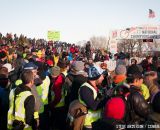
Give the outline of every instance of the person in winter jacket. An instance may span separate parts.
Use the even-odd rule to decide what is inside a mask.
[[[67,67],[67,61],[64,59],[60,59],[57,64],[60,69],[60,74],[55,78],[54,78],[52,82],[53,82],[52,91],[54,94],[54,98],[51,104],[52,112],[52,118],[53,116],[52,122],[54,129],[58,129],[63,130],[67,128],[65,128],[66,126],[66,120],[67,112],[66,108],[65,103],[66,90],[64,89],[63,84],[64,84],[68,69],[67,71],[67,69],[68,65]]]
[[[146,84],[145,80],[145,76],[144,78],[144,82],[142,83],[140,89],[141,87],[141,92],[145,99],[145,100],[149,101],[150,97],[149,89],[148,88],[148,84]],[[127,71],[127,75],[130,74],[138,73],[142,73],[143,72],[143,68],[142,70],[140,65],[132,64],[132,65],[128,67]]]
[[[127,69],[126,71],[126,66],[122,65],[118,65],[115,69],[115,76],[113,78],[113,82],[116,86],[120,85],[124,83],[126,79],[126,73]]]
[[[155,94],[153,99],[151,103],[152,109],[153,110],[151,114],[149,115],[150,119],[154,122],[154,125],[159,126],[159,127],[158,127],[154,130],[159,130],[160,127],[160,92],[156,93],[158,94]]]
[[[71,80],[72,84],[69,89],[71,89],[68,91],[70,91],[67,95],[69,99],[69,103],[70,103],[74,100],[78,99],[78,91],[80,87],[83,83],[87,81],[87,74],[84,70],[84,63],[81,61],[77,61],[73,62],[71,66],[71,70],[68,76],[69,79],[72,75],[73,78]]]
[[[104,105],[106,101],[106,99],[104,98],[100,98],[99,96],[99,92],[98,87],[102,85],[101,84],[104,78],[103,75],[103,71],[100,67],[94,66],[90,66],[87,72],[88,74],[88,81],[83,84],[82,85],[79,90],[79,99],[80,103],[81,103],[88,108],[88,114],[86,116],[84,123],[84,130],[92,130],[92,123],[96,121],[101,118],[101,109]]]
[[[158,72],[152,71],[148,71],[150,72],[146,72],[144,76],[146,76],[144,78],[144,82],[147,86],[151,95],[150,99],[152,99],[153,95],[155,95],[159,90],[159,86],[157,78],[158,78],[157,73]]]
[[[36,124],[35,127],[39,127],[39,112],[42,105],[41,99],[40,98],[38,94],[36,86],[40,85],[41,83],[42,85],[42,82],[38,75],[37,76],[37,72],[38,66],[35,65],[35,63],[31,62],[27,63],[24,65],[23,71],[32,71],[34,79],[34,83],[32,87],[31,86],[31,91],[34,96],[35,100],[35,104],[34,109],[35,110],[34,114],[34,118],[36,121],[37,126]],[[23,83],[21,79],[18,79],[15,83],[16,86],[18,86]]]
[[[8,74],[7,73],[3,73],[4,71],[3,69],[5,68],[0,68],[0,129],[5,130],[7,130],[7,115],[9,107],[9,93],[10,91],[9,86],[9,82],[10,82],[8,78]]]
[[[5,65],[3,64],[7,63],[7,53],[3,50],[1,50],[0,53],[0,65]]]
[[[150,71],[155,71],[156,69],[155,65],[153,65],[153,57],[149,56],[147,56],[145,60],[143,60],[141,64],[143,68],[143,73]]]
[[[46,74],[43,68],[39,68],[38,71],[39,78],[43,81],[42,82],[40,85],[36,86],[36,88],[38,95],[40,98],[42,104],[40,108],[39,113],[40,126],[39,126],[41,130],[44,130],[49,129],[48,122],[49,122],[49,118],[48,103],[48,95],[49,91],[50,79]]]
[[[31,89],[34,83],[34,78],[33,74],[30,70],[26,70],[28,71],[23,72],[21,76],[21,77],[23,83],[19,85],[19,86],[14,89],[11,90],[9,97],[9,103],[8,120],[8,128],[9,130],[16,129],[19,127],[21,128],[24,127],[24,130],[32,130],[34,122],[34,113],[35,99],[32,93],[31,94]]]
[[[127,78],[127,82],[130,86],[130,93],[127,99],[128,106],[129,112],[127,116],[128,117],[127,122],[129,124],[140,124],[145,121],[146,118],[147,120],[149,113],[150,115],[150,109],[149,105],[145,99],[144,98],[141,92],[141,86],[143,82],[143,78],[141,73],[139,72],[140,73],[136,72],[138,73],[128,74]]]
[[[124,119],[126,112],[126,107],[125,103],[123,99],[119,97],[114,97],[116,98],[112,98],[107,101],[104,109],[103,116],[102,118],[97,121],[93,123],[92,122],[93,130],[118,130],[121,128],[119,127],[125,125]]]

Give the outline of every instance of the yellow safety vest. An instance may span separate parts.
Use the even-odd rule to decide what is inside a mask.
[[[46,76],[46,77],[42,84],[36,87],[37,92],[41,99],[42,104],[43,103],[40,109],[39,113],[43,113],[44,111],[44,105],[47,105],[48,103],[48,94],[49,90],[50,80],[48,76]]]
[[[25,126],[24,130],[32,130],[32,127],[27,124],[26,125],[25,118],[25,112],[24,103],[27,97],[33,94],[29,91],[27,91],[21,92],[21,93],[17,95],[17,97],[15,101],[15,116],[13,115],[14,103],[14,93],[15,89],[12,89],[10,93],[9,99],[10,101],[10,107],[8,113],[8,126],[7,126],[9,130],[13,129],[12,128],[12,125],[14,120],[22,121],[25,125]]]
[[[22,84],[22,80],[20,79],[18,79],[15,83],[16,86],[18,86]],[[34,113],[34,119],[38,119],[39,118],[39,114],[36,110]]]
[[[62,88],[61,94],[62,96],[60,102],[55,106],[56,108],[65,106],[65,97],[67,94],[67,93],[63,87]]]
[[[101,118],[101,109],[95,111],[88,109],[88,114],[87,114],[85,119],[84,126],[88,128],[92,128],[92,122],[94,122]],[[91,89],[93,92],[94,99],[98,98],[97,97],[97,92],[90,84],[86,82],[87,83],[82,84],[82,86],[80,88],[84,86],[85,86]],[[81,103],[85,106],[87,106],[83,100],[81,98],[79,93],[79,99],[80,103]]]

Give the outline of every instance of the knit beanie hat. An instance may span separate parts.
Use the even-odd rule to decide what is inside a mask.
[[[88,79],[91,80],[96,80],[100,77],[103,72],[103,71],[100,67],[96,66],[90,66],[87,70],[88,75]]]
[[[76,61],[72,63],[71,68],[72,69],[76,70],[74,71],[79,71],[84,70],[84,62],[80,61]]]
[[[118,97],[114,97],[114,98],[109,99],[106,104],[105,106],[105,110],[104,111],[105,117],[110,118],[112,118],[118,120],[122,120],[124,118],[125,114],[125,108],[126,110],[125,105],[125,104],[122,98]]]
[[[54,67],[52,67],[51,70],[51,75],[57,77],[60,73],[60,67],[56,66]]]
[[[115,74],[118,75],[125,75],[127,71],[126,68],[126,66],[122,65],[118,65],[115,69]]]
[[[132,65],[128,68],[127,73],[127,75],[131,74],[140,73],[141,73],[141,72],[138,66],[136,65]]]

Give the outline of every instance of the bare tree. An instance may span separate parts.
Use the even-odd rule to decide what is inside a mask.
[[[107,49],[108,47],[108,43],[109,43],[107,38],[102,36],[94,36],[90,38],[91,43],[92,47],[96,49],[99,48],[103,48]]]
[[[121,51],[125,53],[130,53],[131,56],[133,56],[137,50],[139,45],[140,45],[140,41],[131,39],[123,39],[125,40],[120,40],[118,43],[118,51],[121,52]]]
[[[125,53],[130,53],[131,56],[136,56],[141,57],[145,54],[147,53],[148,55],[151,51],[153,53],[155,51],[159,51],[160,49],[160,40],[153,40],[153,42],[151,42],[147,41],[147,42],[142,39],[122,39],[124,40],[119,40],[118,43],[118,51],[121,52],[121,51]]]
[[[143,40],[142,39],[138,39],[137,42],[136,55],[138,57],[142,57],[143,56],[142,52],[143,52],[144,45],[143,44]]]

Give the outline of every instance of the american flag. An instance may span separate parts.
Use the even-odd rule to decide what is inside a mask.
[[[155,12],[151,9],[149,9],[149,18],[154,18],[155,16]]]

